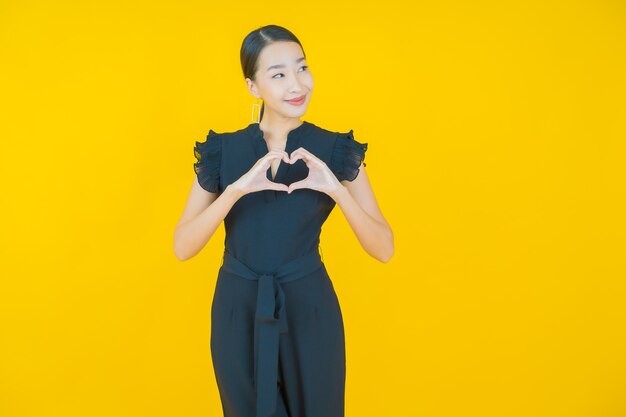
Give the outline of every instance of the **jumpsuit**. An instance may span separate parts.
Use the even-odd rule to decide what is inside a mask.
[[[224,417],[344,417],[344,404],[346,369],[345,338],[341,309],[331,280],[323,262],[319,245],[321,227],[337,203],[325,193],[310,189],[298,189],[289,194],[284,191],[264,190],[246,194],[234,204],[224,220],[225,236],[223,261],[218,273],[211,309],[211,355]],[[247,172],[269,150],[259,125],[253,122],[245,128],[232,132],[217,133],[210,129],[205,142],[196,142],[194,170],[202,187],[209,192],[219,193]],[[351,181],[356,178],[368,144],[355,141],[352,130],[346,133],[333,132],[305,121],[288,133],[285,151],[290,154],[301,146],[326,163],[338,179]],[[288,185],[307,177],[309,169],[303,159],[289,165],[281,160],[274,180],[268,167],[267,179]]]

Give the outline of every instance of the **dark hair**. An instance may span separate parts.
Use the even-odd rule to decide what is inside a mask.
[[[286,28],[275,25],[266,25],[251,32],[246,36],[241,47],[240,53],[240,57],[244,78],[249,78],[254,81],[256,73],[258,69],[258,61],[260,54],[264,47],[274,42],[281,41],[290,41],[295,42],[300,45],[304,54],[304,49],[296,36]],[[264,104],[263,102],[259,119],[262,119],[264,111]]]

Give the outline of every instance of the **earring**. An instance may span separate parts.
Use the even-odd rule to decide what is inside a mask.
[[[261,99],[257,99],[257,103],[253,103],[252,106],[252,122],[259,123],[260,123],[260,118],[261,104],[262,100]],[[258,117],[256,119],[255,116],[255,108],[257,108],[258,113]]]

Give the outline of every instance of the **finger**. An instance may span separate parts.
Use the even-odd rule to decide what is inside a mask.
[[[289,155],[286,151],[273,150],[275,151],[271,151],[266,154],[266,157],[268,157],[271,159],[279,158],[285,161],[286,163],[287,161],[288,163]],[[272,158],[271,155],[275,155]]]
[[[270,151],[262,158],[261,159],[261,164],[262,168],[267,169],[273,160],[278,158],[283,159],[287,157],[287,156],[286,152],[278,151]]]
[[[302,147],[301,147],[292,152],[292,155],[302,155],[306,156],[302,159],[309,160],[319,160],[319,158],[317,158],[317,156],[310,152],[306,149]]]
[[[315,156],[305,148],[304,147],[300,147],[295,150],[296,151],[303,151],[307,154],[313,156]]]
[[[303,148],[298,148],[298,149],[292,152],[291,155],[291,163],[293,163],[299,159],[303,159],[305,163],[309,162],[311,159],[309,155],[305,152],[303,152]]]
[[[272,160],[278,158],[282,158],[285,156],[289,157],[288,156],[288,154],[284,151],[270,151],[265,157],[270,160]]]
[[[290,186],[288,188],[288,192],[289,194],[293,191],[297,189],[308,188],[307,185],[307,181],[305,180],[301,180],[290,184]]]
[[[311,164],[312,164],[318,167],[322,167],[322,161],[314,155],[310,153],[303,148],[299,148],[291,154],[291,163],[295,163],[298,159],[302,159],[310,168]]]
[[[277,183],[269,181],[268,180],[268,184],[266,188],[264,189],[267,189],[279,191],[289,191],[289,187],[286,185],[281,183]]]

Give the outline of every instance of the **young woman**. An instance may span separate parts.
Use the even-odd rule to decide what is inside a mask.
[[[319,242],[321,227],[336,204],[340,206],[363,248],[376,259],[386,263],[394,253],[392,230],[379,209],[364,168],[364,157],[368,144],[355,141],[352,130],[346,133],[333,132],[301,120],[311,99],[313,80],[300,42],[289,30],[270,24],[247,34],[241,49],[241,62],[250,94],[264,102],[259,118],[239,131],[218,133],[210,129],[205,142],[195,142],[195,178],[185,209],[176,228],[174,250],[180,260],[190,259],[203,248],[223,220],[226,232],[224,258],[218,274],[211,312],[211,355],[225,417],[343,417],[346,368],[344,329],[341,311],[334,288],[320,255]]]

